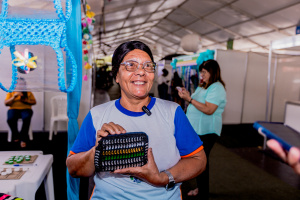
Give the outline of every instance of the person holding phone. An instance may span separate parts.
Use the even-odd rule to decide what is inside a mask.
[[[28,137],[28,133],[33,113],[31,106],[36,104],[36,100],[32,92],[26,91],[21,91],[26,89],[26,83],[24,79],[22,78],[18,78],[16,86],[15,91],[7,94],[4,102],[6,106],[9,106],[9,109],[7,113],[7,122],[10,128],[12,133],[12,137],[14,142],[20,142],[20,147],[25,148],[29,139]],[[20,132],[18,129],[18,119],[19,119],[21,118],[23,122],[22,127]]]
[[[149,96],[150,91],[154,81],[156,67],[151,50],[147,45],[139,41],[130,41],[122,44],[116,49],[113,55],[112,62],[114,78],[121,88],[121,98],[93,107],[87,115],[83,122],[66,162],[70,175],[74,177],[87,177],[94,176],[95,185],[91,200],[98,199],[161,199],[180,200],[182,195],[180,188],[181,183],[198,175],[204,170],[206,163],[206,157],[203,149],[202,142],[191,125],[182,109],[177,103]],[[131,132],[143,132],[147,134],[149,143],[148,148],[148,163],[140,167],[130,167],[116,170],[112,172],[95,172],[95,150],[98,145],[98,141],[109,135],[125,134]]]
[[[282,147],[279,142],[274,139],[271,139],[267,141],[267,146],[271,149],[285,162],[290,165],[297,174],[300,175],[300,149],[296,147],[291,147],[289,151],[288,152],[282,148]]]
[[[207,159],[206,170],[196,178],[197,182],[197,188],[188,192],[188,195],[191,196],[201,195],[201,199],[209,199],[209,156],[210,152],[221,133],[222,125],[222,114],[227,103],[226,96],[225,84],[221,77],[221,71],[218,62],[214,60],[208,60],[204,62],[199,66],[200,75],[203,81],[201,82],[192,95],[182,86],[182,90],[178,90],[179,96],[189,103],[186,114],[193,127],[196,131],[202,141],[203,141],[204,149]]]

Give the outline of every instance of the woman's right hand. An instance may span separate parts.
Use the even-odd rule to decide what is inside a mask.
[[[143,180],[156,186],[161,186],[166,185],[166,175],[163,173],[159,172],[157,165],[155,162],[154,157],[152,152],[152,148],[149,148],[148,151],[148,163],[141,167],[130,167],[122,169],[118,169],[113,172],[113,173],[120,174],[124,174],[136,177]]]
[[[14,94],[14,98],[18,97],[19,96],[23,96],[22,92],[15,92]]]
[[[7,106],[11,106],[16,98],[19,96],[22,96],[23,95],[22,92],[16,92],[12,95],[14,96],[12,96],[8,99],[4,101],[4,104]]]
[[[186,91],[186,88],[182,87],[181,90],[182,88],[181,92],[179,89],[178,91],[178,95],[183,99],[186,101],[190,101],[191,97],[190,98],[190,93],[187,89]]]
[[[102,137],[105,137],[110,134],[110,135],[126,133],[126,130],[121,126],[112,122],[108,122],[110,123],[104,123],[101,128],[101,129],[97,131],[96,143],[95,145],[97,146],[99,141],[100,141]]]

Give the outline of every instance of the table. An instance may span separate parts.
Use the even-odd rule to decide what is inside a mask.
[[[45,191],[47,200],[54,200],[53,174],[52,171],[53,155],[49,154],[44,156],[42,151],[0,151],[0,168],[17,168],[14,166],[8,165],[4,165],[5,161],[11,156],[16,155],[39,155],[33,164],[25,164],[19,168],[25,167],[29,169],[20,179],[16,180],[0,180],[0,192],[3,193],[22,198],[26,200],[34,200],[36,192],[40,186],[43,180],[44,181]]]

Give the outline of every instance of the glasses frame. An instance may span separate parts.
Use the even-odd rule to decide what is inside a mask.
[[[206,71],[200,71],[200,75],[204,75],[210,72]]]
[[[121,65],[125,65],[125,68],[127,71],[132,72],[136,72],[139,68],[140,65],[142,64],[142,70],[143,68],[146,72],[150,73],[154,73],[156,70],[156,63],[151,61],[146,61],[143,63],[140,63],[136,61],[132,60],[129,60],[125,61],[119,64]],[[129,70],[128,71],[127,66],[126,64],[129,62],[134,62],[138,64],[138,66],[134,71]],[[145,68],[145,64],[146,64],[149,63],[153,63],[154,65],[154,70],[152,71],[147,71]]]

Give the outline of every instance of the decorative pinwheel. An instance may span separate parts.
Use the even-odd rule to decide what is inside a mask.
[[[13,53],[16,58],[11,63],[19,68],[17,70],[21,73],[28,74],[28,73],[36,68],[37,68],[37,64],[36,59],[37,61],[37,56],[33,56],[33,53],[29,52],[28,49],[25,49],[24,52],[24,54],[19,52],[20,51],[16,51]]]

